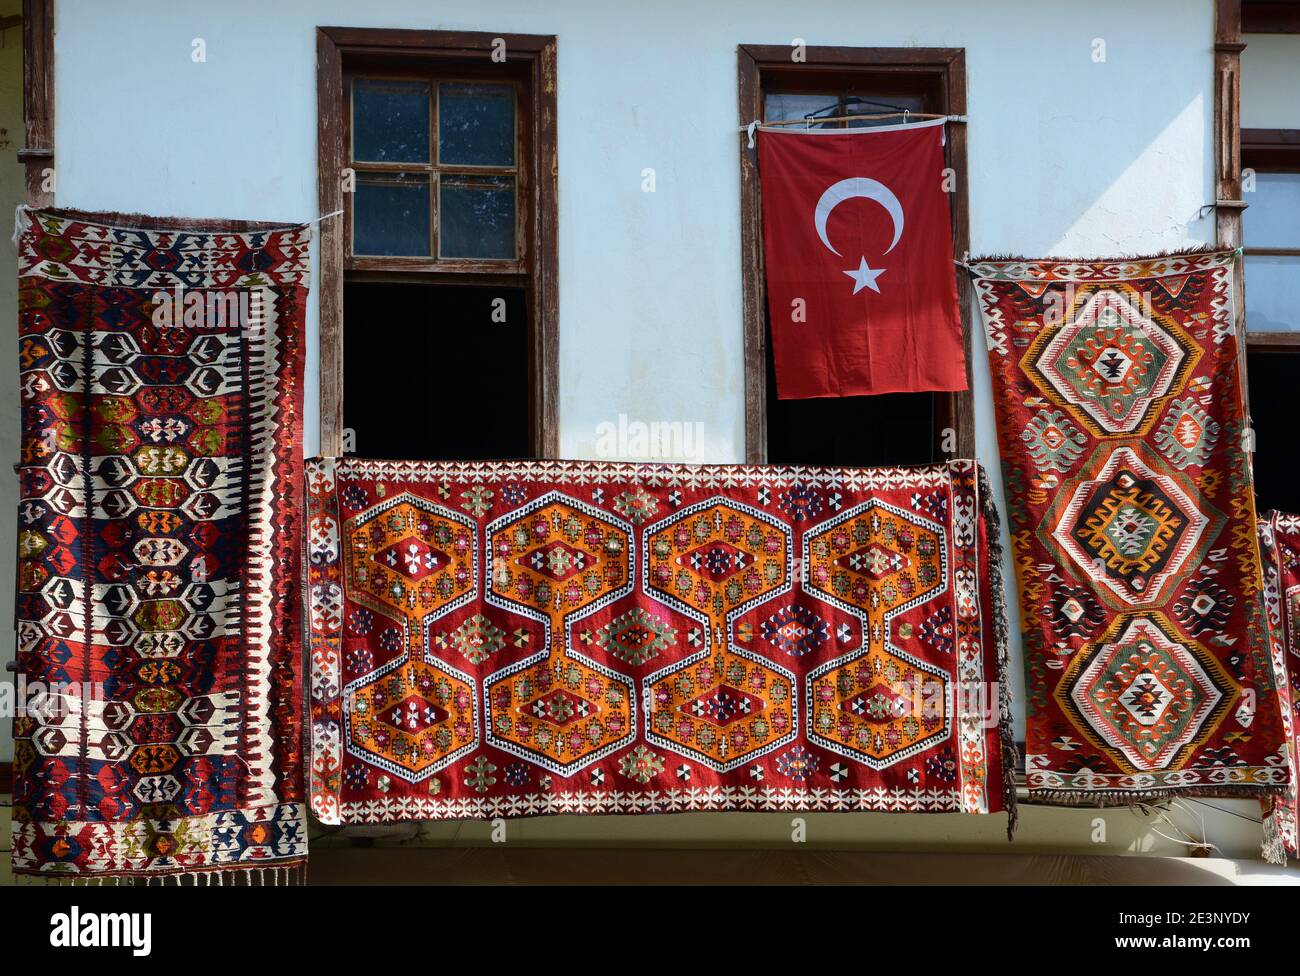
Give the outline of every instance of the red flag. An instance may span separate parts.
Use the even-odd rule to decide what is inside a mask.
[[[767,288],[778,395],[781,399],[967,389],[965,360],[958,306],[947,193],[944,188],[943,120],[859,130],[759,130],[759,151]]]

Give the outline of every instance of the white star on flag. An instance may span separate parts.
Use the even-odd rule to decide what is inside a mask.
[[[855,270],[845,270],[844,274],[854,279],[855,283],[853,294],[857,294],[864,288],[869,288],[875,292],[880,294],[880,289],[875,280],[887,269],[870,269],[865,257],[861,257],[859,267]]]

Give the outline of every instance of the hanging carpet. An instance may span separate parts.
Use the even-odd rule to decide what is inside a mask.
[[[1258,796],[1283,792],[1290,777],[1269,645],[1232,307],[1233,253],[1199,253],[1111,261],[977,260],[970,265],[987,336],[1013,558],[1018,574],[1027,677],[1027,777],[1031,797],[1063,803],[1124,803],[1169,795]]]
[[[1296,776],[1299,743],[1294,736],[1300,728],[1295,711],[1295,690],[1300,684],[1300,516],[1273,512],[1259,522],[1260,542],[1266,585],[1268,617],[1279,690],[1285,732],[1290,745],[1292,784],[1285,795],[1264,799],[1264,858],[1275,863],[1285,863],[1288,857],[1300,857],[1297,822],[1300,817],[1300,783]]]
[[[262,880],[284,879],[306,859],[300,669],[301,433],[303,315],[308,287],[309,230],[50,211],[21,212],[18,241],[20,378],[22,427],[17,587],[17,652],[20,710],[16,720],[12,851],[14,872],[61,878],[162,877],[184,873],[211,884],[238,870]]]
[[[313,810],[327,824],[579,813],[622,814],[709,810],[794,811],[993,812],[1013,807],[1003,621],[996,522],[980,470],[970,461],[906,469],[765,468],[575,462],[405,463],[344,459],[307,462]]]

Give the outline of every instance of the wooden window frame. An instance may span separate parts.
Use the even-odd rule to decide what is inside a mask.
[[[25,204],[31,207],[47,207],[53,204],[53,194],[43,189],[46,170],[54,167],[54,130],[53,126],[54,90],[53,34],[54,22],[54,0],[23,0],[21,17],[23,54],[23,98],[24,146],[17,151],[17,159],[25,168]],[[0,795],[12,794],[14,782],[13,761],[0,762]],[[16,660],[6,661],[5,672],[12,675],[18,672]]]
[[[739,45],[738,50],[738,115],[741,126],[763,116],[764,79],[784,75],[778,87],[790,91],[788,79],[800,75],[808,85],[829,84],[834,80],[874,72],[893,75],[914,84],[934,86],[943,104],[935,111],[956,115],[966,115],[966,77],[964,48],[891,48],[807,47],[804,60],[794,64],[789,45]],[[741,132],[739,140],[741,211],[744,364],[745,382],[745,463],[760,464],[767,461],[766,309],[759,184],[756,155]],[[971,282],[965,274],[956,275],[966,361],[967,391],[936,393],[936,424],[956,431],[956,457],[974,457],[976,452],[973,390],[971,386]],[[962,124],[947,126],[946,164],[956,172],[956,186],[951,203],[954,254],[963,255],[969,251],[969,197],[967,167],[967,133]]]
[[[1282,129],[1242,129],[1241,134],[1242,166],[1258,172],[1279,172],[1300,173],[1300,130]],[[1267,351],[1295,350],[1300,345],[1300,331],[1286,332],[1251,331],[1246,321],[1246,348]],[[1300,257],[1300,248],[1253,248],[1243,240],[1243,255],[1267,255]]]
[[[1247,45],[1242,41],[1242,0],[1215,0],[1214,51],[1214,206],[1216,245],[1222,249],[1236,249],[1242,243],[1242,213],[1246,206],[1241,190],[1241,138],[1240,115],[1241,93],[1241,55]],[[1249,386],[1245,352],[1248,343],[1245,320],[1245,284],[1239,262],[1233,280],[1234,330],[1237,338],[1239,382],[1248,423],[1250,414]]]
[[[539,458],[558,457],[558,186],[556,112],[556,38],[551,35],[498,34],[487,32],[317,27],[318,193],[321,214],[344,211],[343,219],[323,220],[321,225],[319,286],[320,358],[320,454],[339,457],[343,446],[343,290],[346,281],[390,280],[525,287],[530,329],[530,440],[533,453]],[[346,73],[366,74],[366,67],[394,70],[404,67],[444,69],[482,81],[506,68],[508,77],[522,79],[528,88],[528,105],[518,104],[517,127],[530,151],[516,161],[519,169],[516,191],[517,263],[502,260],[366,257],[349,258],[346,252],[352,195],[342,192],[343,170],[350,165],[349,112],[345,112]],[[490,60],[503,41],[507,57],[503,66]]]
[[[1276,0],[1268,0],[1268,2],[1245,2],[1242,7],[1242,33],[1300,33],[1300,7],[1295,6],[1293,0],[1285,0],[1281,3]]]

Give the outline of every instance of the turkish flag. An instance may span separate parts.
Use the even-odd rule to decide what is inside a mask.
[[[948,196],[944,188],[943,120],[870,129],[838,130],[758,130],[767,289],[778,396],[785,399],[967,389],[965,360],[952,249]]]

